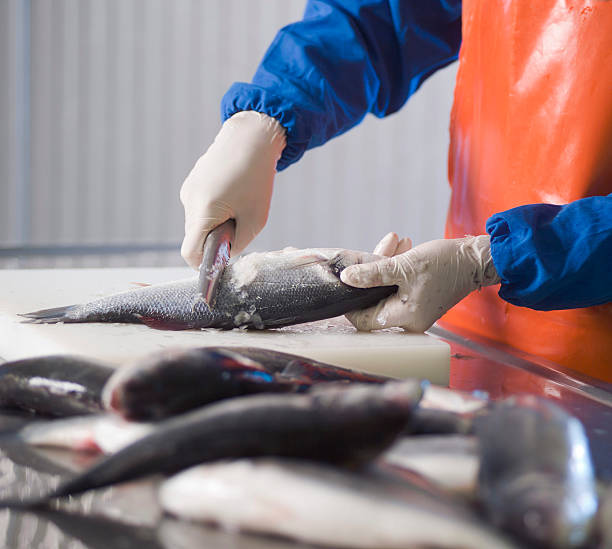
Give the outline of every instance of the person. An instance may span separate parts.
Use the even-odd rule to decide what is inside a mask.
[[[612,2],[593,0],[428,1],[404,0],[309,0],[302,20],[280,29],[250,83],[234,83],[222,99],[222,129],[186,179],[179,194],[185,210],[185,236],[181,252],[188,264],[197,269],[204,239],[211,229],[231,217],[238,222],[232,255],[239,254],[266,224],[275,173],[297,161],[307,151],[356,126],[368,112],[382,118],[398,110],[430,74],[460,58],[450,125],[449,178],[452,190],[445,237],[412,248],[392,233],[375,250],[386,258],[344,270],[341,280],[357,287],[397,284],[399,292],[374,307],[348,315],[356,327],[365,331],[394,325],[421,332],[438,320],[444,326],[489,338],[593,376],[612,381],[612,252]]]

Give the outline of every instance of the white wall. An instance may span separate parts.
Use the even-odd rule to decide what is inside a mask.
[[[175,251],[124,256],[0,260],[0,266],[178,264],[183,221],[177,194],[183,178],[219,129],[219,100],[232,81],[249,80],[277,28],[300,17],[305,2],[298,0],[0,0],[0,75],[4,83],[0,88],[0,245],[20,245],[157,243],[176,244]],[[448,123],[455,69],[451,66],[431,78],[400,113],[381,121],[371,116],[358,128],[319,149],[308,152],[303,160],[278,176],[269,223],[250,249],[274,249],[286,246],[334,246],[370,249],[386,231],[395,230],[419,242],[441,236],[449,193],[446,178]]]

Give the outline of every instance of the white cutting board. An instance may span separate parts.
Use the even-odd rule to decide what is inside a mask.
[[[104,360],[119,365],[149,352],[168,347],[189,347],[219,345],[264,347],[309,357],[337,365],[400,378],[412,376],[429,379],[433,383],[447,385],[449,377],[450,349],[448,344],[425,334],[409,334],[397,328],[369,333],[358,332],[342,317],[279,329],[258,331],[235,330],[225,331],[212,329],[181,331],[159,331],[143,325],[108,323],[39,325],[25,323],[17,314],[35,310],[79,303],[117,292],[136,288],[135,283],[160,283],[192,277],[194,272],[186,268],[130,268],[126,269],[62,269],[0,270],[0,357],[6,360],[60,353],[79,354]]]

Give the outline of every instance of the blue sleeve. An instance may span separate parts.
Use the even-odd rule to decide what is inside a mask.
[[[307,149],[318,146],[358,124],[368,112],[382,117],[397,111],[428,76],[456,59],[461,41],[461,1],[440,0],[308,0],[302,21],[287,26],[280,30],[264,57],[251,83],[234,83],[222,99],[222,120],[241,110],[255,110],[277,118],[287,131],[287,145],[277,167],[280,171],[299,159]]]
[[[581,199],[562,206],[543,204],[526,205],[493,215],[487,222],[486,228],[491,237],[491,251],[494,264],[502,280],[499,296],[513,304],[539,310],[548,310],[577,308],[603,304],[612,301],[612,194]]]

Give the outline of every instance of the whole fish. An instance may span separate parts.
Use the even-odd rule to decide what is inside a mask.
[[[62,355],[54,355],[19,360],[0,364],[0,408],[15,408],[51,416],[68,416],[99,413],[104,409],[101,400],[102,388],[114,372],[113,368],[97,361],[78,356]]]
[[[253,253],[239,258],[225,269],[220,281],[215,307],[211,308],[198,298],[197,278],[150,286],[105,297],[88,303],[43,310],[22,315],[34,323],[117,322],[143,323],[161,329],[185,329],[210,327],[228,329],[243,327],[259,329],[284,326],[328,318],[373,305],[396,290],[395,286],[361,289],[343,284],[339,278],[340,272],[349,265],[376,260],[378,256],[362,252],[323,248],[302,250],[292,249],[263,253]]]
[[[306,394],[266,394],[230,399],[157,423],[152,432],[97,463],[92,468],[62,484],[44,499],[28,502],[3,501],[2,506],[24,507],[43,504],[51,498],[71,495],[156,473],[172,473],[202,462],[227,458],[273,455],[304,458],[358,466],[372,459],[386,448],[406,426],[422,394],[421,383],[414,381],[402,381],[381,385],[327,386],[318,388]]]
[[[580,547],[588,539],[593,524],[598,502],[595,479],[587,438],[581,423],[551,402],[525,395],[510,398],[496,405],[490,413],[477,421],[476,430],[480,446],[479,495],[487,513],[494,524],[515,533],[532,544],[548,548],[567,548]]]
[[[426,491],[423,483],[415,485],[402,478],[388,477],[372,471],[355,473],[320,464],[278,459],[242,460],[197,466],[180,473],[161,484],[159,499],[164,510],[183,519],[217,524],[231,531],[239,530],[292,538],[309,544],[356,549],[404,549],[408,547],[491,549],[505,549],[517,546],[488,526],[459,502],[441,497],[439,493]]]
[[[348,381],[381,383],[390,379],[330,365],[295,355],[272,350],[247,347],[205,347],[190,349],[170,349],[150,354],[117,370],[105,386],[103,398],[106,408],[119,414],[126,419],[139,421],[158,420],[219,400],[232,397],[264,392],[303,392],[316,383],[332,381]]]

